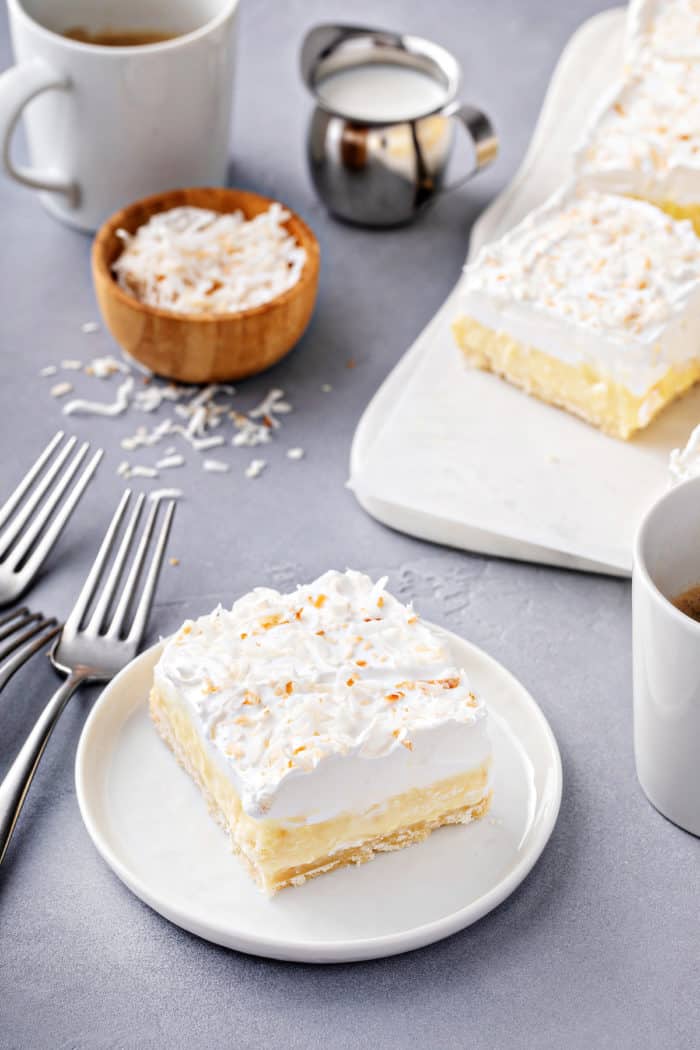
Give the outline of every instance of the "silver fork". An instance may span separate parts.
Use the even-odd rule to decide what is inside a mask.
[[[0,617],[0,690],[2,690],[14,673],[33,655],[51,640],[61,629],[55,618],[45,619],[42,613],[33,613],[26,607],[21,607]]]
[[[0,585],[0,606],[14,601],[30,584],[60,535],[78,503],[102,456],[102,449],[95,453],[64,500],[68,488],[89,450],[89,442],[83,443],[54,485],[53,483],[76,445],[76,438],[72,437],[57,451],[65,435],[60,430],[49,443],[12,494],[0,509]]]
[[[168,503],[150,562],[146,569],[146,557],[156,523],[160,501],[153,503],[140,539],[135,546],[134,541],[143,505],[143,495],[138,497],[120,542],[118,536],[132,493],[127,489],[122,498],[79,596],[49,656],[53,667],[66,678],[42,712],[0,786],[0,864],[3,859],[32,780],[52,731],[69,699],[80,685],[89,681],[108,681],[136,655],[147,623],[175,509],[174,500]],[[126,579],[117,599],[117,590],[124,575]],[[109,570],[108,562],[115,547],[116,554]],[[130,551],[133,555],[127,572]]]

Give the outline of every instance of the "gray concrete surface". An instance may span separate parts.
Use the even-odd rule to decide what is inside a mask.
[[[317,313],[300,347],[272,373],[241,385],[240,404],[248,407],[273,384],[283,386],[296,409],[268,451],[269,470],[253,483],[243,477],[246,453],[228,448],[229,475],[204,475],[195,457],[178,479],[189,496],[180,506],[171,548],[181,564],[165,570],[149,634],[168,633],[187,614],[197,614],[258,584],[282,585],[345,565],[384,574],[428,616],[486,648],[522,680],[543,707],[560,742],[566,782],[559,824],[536,870],[509,900],[477,926],[420,952],[368,964],[322,968],[270,962],[218,949],[173,927],[130,894],[101,861],[81,824],[72,780],[75,746],[94,693],[74,699],[50,744],[0,878],[0,1046],[6,1050],[215,1047],[264,1048],[436,1047],[517,1048],[689,1047],[698,1045],[699,843],[654,813],[636,785],[631,748],[630,597],[626,582],[470,556],[398,535],[367,517],[344,487],[352,430],[372,393],[443,300],[460,271],[472,219],[512,175],[527,145],[552,69],[574,27],[604,5],[598,0],[554,4],[545,0],[437,0],[431,4],[397,0],[243,0],[231,181],[286,200],[309,220],[322,242],[323,270]],[[503,137],[503,154],[492,172],[443,202],[413,228],[375,235],[329,221],[314,197],[303,164],[303,134],[310,103],[297,75],[297,48],[307,25],[334,18],[383,24],[431,36],[450,47],[466,66],[466,94],[490,111]],[[89,239],[53,222],[30,193],[1,179],[0,298],[0,491],[5,492],[61,422],[60,409],[37,374],[43,364],[112,351],[107,334],[82,335],[79,324],[97,316],[89,276]],[[75,420],[70,429],[103,443],[108,453],[80,517],[66,535],[30,603],[60,615],[68,610],[121,488],[119,439],[142,420]],[[0,697],[0,771],[6,767],[55,680],[40,660],[24,670]],[[0,68],[10,63],[5,18],[1,18]],[[307,449],[300,464],[287,461],[284,450],[295,444]]]

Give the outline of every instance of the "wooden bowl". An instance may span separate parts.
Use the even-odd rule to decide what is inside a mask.
[[[132,233],[156,213],[185,205],[200,207],[224,213],[241,210],[247,219],[267,210],[273,201],[257,194],[226,188],[187,188],[163,193],[139,200],[110,217],[96,234],[92,251],[92,272],[97,299],[104,321],[115,340],[126,352],[156,374],[187,383],[205,383],[240,379],[268,368],[290,351],[302,336],[312,314],[317,290],[320,256],[318,241],[306,224],[293,213],[285,226],[305,250],[307,258],[298,282],[280,296],[260,306],[229,314],[179,314],[144,304],[123,290],[112,275],[111,266],[124,246],[115,233],[120,228]]]

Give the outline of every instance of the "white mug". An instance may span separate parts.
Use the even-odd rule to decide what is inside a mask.
[[[670,600],[700,583],[700,476],[668,491],[647,513],[637,534],[634,559],[633,592],[634,749],[638,779],[649,800],[668,819],[693,834],[700,835],[700,624],[676,608]]]
[[[42,202],[53,215],[80,229],[94,230],[113,212],[136,199],[162,190],[199,185],[219,185],[226,182],[233,77],[235,16],[238,0],[7,0],[16,65],[0,76],[0,147],[6,172],[22,184],[41,191]],[[61,34],[77,27],[93,33],[122,31],[171,33],[173,38],[154,44],[115,47],[78,42]],[[14,127],[23,114],[32,167],[18,166],[12,158],[11,140]]]

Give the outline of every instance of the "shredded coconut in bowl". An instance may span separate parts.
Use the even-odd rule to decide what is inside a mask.
[[[306,260],[306,252],[283,225],[291,216],[279,203],[273,203],[267,211],[247,221],[241,211],[222,213],[186,206],[155,214],[132,235],[123,229],[116,232],[125,246],[112,268],[118,283],[124,290],[145,304],[184,314],[234,313],[264,304],[276,298],[297,283]]]

